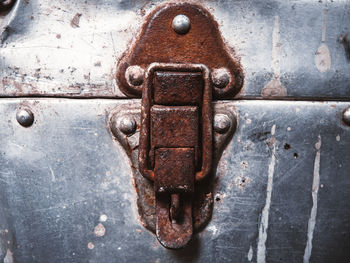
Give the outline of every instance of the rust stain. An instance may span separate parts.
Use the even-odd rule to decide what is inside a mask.
[[[103,224],[99,223],[96,227],[95,225],[94,232],[95,236],[100,237],[104,236],[106,231],[105,226],[104,228]]]
[[[71,19],[71,23],[70,23],[73,28],[77,28],[79,27],[80,19],[82,15],[81,13],[76,13],[72,20]]]
[[[340,43],[342,43],[345,51],[346,57],[348,62],[350,62],[350,42],[348,38],[348,33],[344,34],[346,35],[341,35],[340,38]]]

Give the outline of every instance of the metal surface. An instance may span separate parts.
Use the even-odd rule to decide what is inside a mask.
[[[346,108],[348,109],[344,110],[342,118],[344,122],[344,123],[350,126],[350,108]]]
[[[198,207],[192,209],[193,195],[196,195],[194,181],[199,181],[207,177],[212,169],[212,111],[211,107],[212,93],[208,68],[199,64],[177,64],[153,63],[147,68],[146,80],[142,90],[141,123],[139,149],[139,170],[144,177],[154,181],[156,214],[156,233],[158,240],[167,248],[182,248],[189,242],[193,234],[193,226],[192,211]],[[186,193],[177,196],[181,203],[180,208],[183,212],[178,220],[173,220],[170,213],[170,197],[174,194]]]
[[[204,179],[214,170],[212,149],[213,143],[211,102],[213,96],[218,99],[230,98],[237,94],[243,84],[242,70],[237,60],[230,57],[209,12],[198,5],[182,2],[160,6],[148,16],[140,34],[130,50],[126,52],[118,65],[117,80],[123,92],[129,96],[139,96],[142,90],[141,122],[138,165],[140,173],[146,178],[154,182],[156,222],[156,235],[161,244],[168,248],[178,249],[187,245],[193,234],[193,221],[192,214],[202,214],[202,211],[195,211],[200,205],[192,208],[193,198],[197,193],[195,183]],[[204,213],[207,222],[211,215],[210,211]],[[206,191],[205,196],[212,195],[212,191]],[[207,203],[207,199],[202,199],[202,203]],[[212,209],[212,205],[203,208]],[[210,71],[213,72],[210,79]]]
[[[219,42],[216,46],[227,47],[226,56],[242,67],[242,72],[229,74],[229,81],[244,85],[229,97],[240,101],[213,102],[213,167],[217,167],[215,176],[210,176],[196,187],[197,195],[193,197],[193,210],[180,208],[181,198],[179,194],[171,194],[169,201],[171,222],[178,220],[183,212],[192,213],[194,238],[183,251],[169,251],[160,245],[153,234],[141,227],[140,223],[153,232],[157,231],[154,186],[138,172],[138,146],[140,131],[141,100],[113,100],[125,97],[125,86],[130,87],[129,93],[139,97],[148,62],[159,61],[148,58],[147,52],[135,53],[138,61],[149,59],[145,66],[131,63],[121,75],[125,80],[122,85],[116,80],[117,66],[128,60],[128,52],[146,30],[151,15],[185,1],[63,0],[17,0],[9,9],[0,12],[0,98],[0,144],[0,262],[245,262],[349,262],[350,239],[349,178],[349,132],[348,117],[350,94],[349,2],[345,1],[286,1],[280,0],[190,1],[209,11],[202,13],[212,23],[208,27],[181,10],[163,19],[164,30],[159,30],[151,40],[156,44],[163,39],[172,40],[173,46],[154,45],[166,61],[177,47],[182,52],[177,64],[188,56],[199,57],[197,53],[191,53],[181,41],[200,28],[190,43],[198,43],[204,53],[210,53],[210,78],[215,83],[216,99],[228,77],[215,73],[231,66],[215,62],[216,54],[204,50],[214,41],[205,35],[209,28],[213,29]],[[190,17],[190,29],[186,35],[176,34],[172,27],[173,18],[180,13]],[[31,109],[36,122],[28,128],[21,127],[16,118],[18,109]],[[61,99],[52,97],[98,98],[85,100]]]
[[[128,82],[125,78],[125,72],[131,66],[137,65],[143,68],[148,68],[152,63],[185,64],[201,64],[206,66],[210,71],[224,66],[231,76],[230,81],[225,87],[217,88],[214,84],[213,95],[213,99],[223,99],[232,98],[241,90],[243,83],[243,71],[237,58],[232,56],[228,51],[218,29],[218,27],[211,14],[200,5],[182,2],[178,2],[159,6],[148,15],[142,28],[131,48],[128,49],[118,63],[117,76],[117,81],[121,90],[130,97],[140,97],[142,92],[141,87],[130,86]],[[173,31],[171,26],[172,18],[179,14],[185,14],[191,19],[191,29],[186,35],[179,35]]]
[[[25,127],[28,127],[32,125],[34,121],[34,116],[30,109],[22,108],[24,109],[20,109],[17,111],[16,118],[19,124]]]
[[[170,251],[162,247],[153,235],[141,226],[137,215],[136,194],[133,185],[143,176],[137,177],[137,169],[131,167],[135,174],[132,178],[128,157],[118,142],[110,143],[113,138],[108,129],[109,115],[115,112],[130,111],[130,103],[138,104],[136,116],[140,114],[140,101],[45,99],[1,99],[0,104],[0,113],[4,120],[0,124],[0,163],[1,167],[0,180],[0,220],[3,233],[1,240],[1,259],[11,254],[15,262],[53,262],[179,262],[232,262],[257,262],[257,254],[266,256],[266,262],[302,262],[308,244],[312,243],[310,262],[348,262],[350,214],[348,202],[350,196],[348,175],[349,167],[350,128],[343,124],[340,117],[349,104],[338,102],[296,102],[260,101],[221,102],[214,105],[215,111],[236,111],[238,123],[237,130],[218,164],[214,187],[214,210],[211,222],[202,232],[196,235],[189,247],[181,251]],[[24,104],[30,106],[36,117],[36,124],[28,129],[18,128],[16,117],[17,108]],[[131,148],[138,131],[132,137],[125,136]],[[265,227],[259,232],[262,223]],[[314,228],[307,229],[314,223]]]
[[[179,34],[187,34],[190,29],[190,19],[185,15],[180,14],[180,15],[175,16],[172,22],[172,26],[175,32]]]
[[[140,86],[143,82],[144,75],[144,71],[141,67],[137,66],[131,66],[127,68],[125,74],[125,78],[127,81],[129,85],[136,86]]]
[[[138,35],[146,16],[165,1],[151,1],[137,0],[131,1],[97,0],[93,1],[77,0],[73,1],[63,0],[48,1],[44,0],[18,0],[9,14],[5,17],[0,17],[1,46],[0,51],[1,76],[0,91],[1,96],[24,96],[29,95],[87,97],[124,97],[119,86],[115,81],[116,63]],[[227,46],[231,47],[229,53],[239,57],[245,76],[245,84],[237,98],[261,98],[263,88],[276,76],[285,90],[281,99],[291,98],[344,100],[350,98],[350,78],[348,73],[350,70],[348,41],[346,35],[349,31],[350,18],[349,14],[350,6],[347,1],[298,1],[268,0],[226,1],[203,1],[199,3],[211,13]],[[327,72],[320,72],[315,62],[315,55],[322,42],[328,47],[330,60],[326,62],[331,66]],[[71,22],[77,14],[81,14],[78,27],[72,27]],[[278,84],[275,90],[280,91]]]
[[[227,132],[232,124],[230,119],[227,115],[223,114],[216,114],[214,118],[214,122],[213,126],[215,131],[221,134]]]

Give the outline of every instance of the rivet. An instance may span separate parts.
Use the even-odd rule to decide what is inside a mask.
[[[125,76],[130,85],[136,86],[140,86],[143,82],[144,76],[144,69],[139,66],[135,65],[133,66],[129,66],[126,71],[125,74]]]
[[[343,120],[346,125],[350,126],[350,107],[349,107],[343,111]]]
[[[175,32],[179,34],[186,34],[190,29],[190,20],[186,15],[180,14],[176,16],[175,16],[172,22],[172,26]]]
[[[221,89],[226,87],[229,83],[231,79],[230,72],[225,68],[221,68],[217,69],[214,69],[211,73],[211,78],[214,85],[216,87]]]
[[[34,121],[34,116],[31,110],[27,109],[21,109],[17,111],[16,118],[19,124],[25,127],[28,127],[32,125]]]
[[[214,130],[218,133],[222,134],[228,131],[231,125],[231,121],[229,117],[225,114],[219,113],[214,116]]]
[[[134,133],[136,130],[137,125],[135,119],[131,116],[123,116],[117,120],[117,126],[120,131],[126,135],[130,135]]]

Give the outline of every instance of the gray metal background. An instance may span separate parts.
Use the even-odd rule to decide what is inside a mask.
[[[124,98],[114,80],[117,60],[136,36],[145,15],[157,5],[159,1],[82,1],[58,1],[19,0],[11,13],[1,17],[0,84],[0,140],[0,261],[7,262],[259,262],[303,262],[304,255],[311,255],[309,262],[350,262],[350,179],[350,128],[341,123],[341,113],[350,103],[350,64],[346,57],[346,52],[339,38],[350,30],[350,3],[346,1],[208,1],[201,3],[212,12],[228,45],[234,47],[245,72],[245,86],[237,101],[220,102],[237,112],[239,126],[218,165],[213,219],[203,232],[196,235],[189,247],[180,251],[167,250],[160,245],[154,235],[141,226],[139,221],[129,159],[108,131],[108,115],[114,108],[130,101],[107,99],[11,98],[18,96],[56,96]],[[261,95],[263,89],[273,77],[276,65],[272,66],[273,43],[274,31],[281,49],[277,71],[287,94],[282,100],[263,101]],[[315,54],[321,43],[325,24],[325,43],[330,50],[331,66],[327,72],[320,72],[315,63]],[[15,119],[16,111],[21,105],[33,109],[35,121],[31,128],[22,128]],[[100,223],[106,228],[103,236],[95,236],[94,229]],[[77,13],[81,15],[78,27],[72,26],[71,21]],[[311,252],[306,249],[309,237],[313,237]],[[320,100],[345,100],[342,102],[324,102]],[[292,97],[309,101],[292,101]],[[266,259],[256,257],[265,253]],[[308,227],[315,222],[315,229]],[[327,8],[327,20],[324,13]]]
[[[313,102],[247,101],[227,102],[226,107],[235,109],[239,116],[237,131],[223,155],[217,171],[216,199],[213,218],[209,226],[195,237],[191,245],[184,250],[176,251],[167,250],[160,245],[153,234],[144,229],[139,223],[129,160],[122,148],[112,137],[107,126],[109,111],[125,102],[113,100],[33,99],[2,99],[0,103],[0,113],[4,118],[0,125],[1,156],[0,160],[1,226],[3,233],[2,257],[8,249],[13,252],[16,262],[178,262],[186,261],[227,262],[256,262],[257,248],[261,215],[267,199],[267,188],[272,155],[275,160],[271,201],[269,209],[266,249],[266,262],[302,262],[309,232],[308,225],[313,204],[312,195],[316,150],[315,145],[321,136],[319,186],[316,225],[313,235],[311,262],[347,262],[349,258],[350,196],[349,163],[350,129],[340,122],[341,111],[350,103],[331,102],[327,103]],[[22,128],[15,119],[16,108],[21,105],[31,106],[36,118],[35,122],[31,128]],[[105,236],[97,237],[94,233],[94,227],[99,224],[100,215],[107,215],[107,221],[102,223],[106,229]],[[275,135],[271,136],[271,129],[275,124]],[[93,249],[88,248],[89,241],[95,245]],[[284,147],[286,143],[291,146],[287,151]]]
[[[115,82],[116,62],[135,38],[146,15],[158,4],[165,1],[125,0],[97,0],[91,1],[77,0],[73,1],[65,0],[18,0],[16,7],[2,22],[0,61],[2,82],[0,82],[0,96],[21,96],[32,95],[90,97],[124,97]],[[286,97],[340,99],[350,99],[350,65],[340,38],[350,31],[350,2],[343,0],[331,1],[303,0],[299,1],[271,0],[264,1],[256,0],[222,0],[220,1],[200,1],[214,16],[218,23],[224,39],[228,46],[235,49],[236,56],[240,58],[245,74],[245,84],[241,93],[237,98],[261,98],[262,89],[273,77],[275,67],[279,68],[279,77],[286,90]],[[325,36],[325,41],[330,53],[330,70],[324,73],[319,72],[315,64],[315,55],[322,41],[322,31]],[[278,45],[275,49],[276,60],[281,62],[272,67],[273,33],[275,26],[275,18],[279,21]],[[80,13],[79,27],[70,21]],[[326,9],[328,14],[324,15]]]

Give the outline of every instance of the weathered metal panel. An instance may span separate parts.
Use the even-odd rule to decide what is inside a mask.
[[[99,0],[91,1],[78,0],[74,1],[18,0],[12,11],[1,19],[1,35],[0,62],[1,70],[0,96],[25,96],[30,95],[88,97],[125,97],[114,80],[118,61],[139,33],[145,17],[158,5],[165,1],[146,1],[142,0],[126,1]],[[208,1],[199,2],[212,13],[217,22],[223,37],[233,54],[241,60],[245,75],[245,85],[237,98],[272,98],[276,96],[283,98],[323,99],[342,100],[350,98],[350,62],[350,49],[348,37],[350,21],[350,6],[348,1],[293,1],[275,0],[261,1],[257,0],[221,1]]]
[[[27,99],[0,99],[0,115],[4,117],[0,123],[0,170],[1,238],[1,258],[13,258],[15,262],[230,262],[261,262],[266,255],[266,262],[301,262],[310,256],[310,262],[348,262],[350,245],[350,208],[348,204],[350,182],[348,178],[350,167],[348,150],[350,146],[350,128],[341,122],[342,111],[350,105],[346,102],[243,101],[229,102],[220,102],[221,106],[236,111],[238,118],[237,131],[218,164],[215,189],[215,203],[212,221],[202,232],[196,235],[189,247],[179,251],[165,249],[159,244],[154,235],[143,228],[137,216],[136,197],[129,160],[123,149],[110,133],[108,126],[110,112],[118,106],[135,103],[139,100],[125,101],[121,100]],[[35,123],[27,129],[16,122],[16,109],[24,104],[34,112]]]

